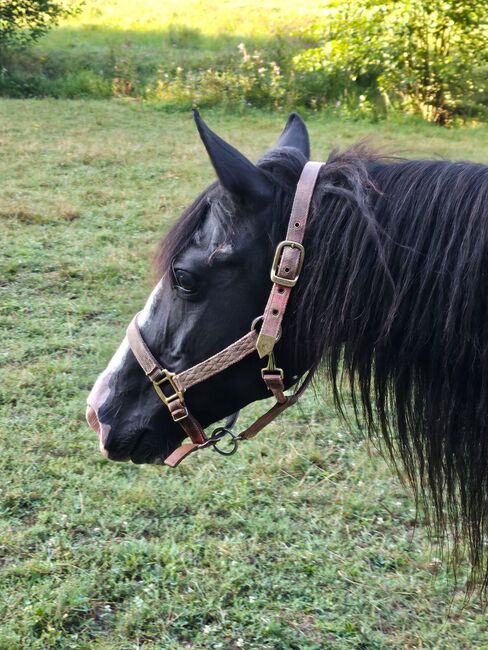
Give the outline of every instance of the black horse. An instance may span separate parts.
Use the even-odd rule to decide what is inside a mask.
[[[284,320],[282,337],[275,350],[288,387],[308,370],[324,373],[331,382],[338,407],[343,410],[342,395],[351,394],[356,415],[372,436],[380,436],[393,460],[400,459],[417,495],[428,499],[439,534],[450,524],[454,542],[467,539],[474,578],[488,584],[486,543],[488,512],[488,166],[461,162],[384,159],[361,146],[342,153],[333,152],[319,174],[305,237],[305,264]],[[184,213],[162,243],[157,260],[160,279],[138,320],[141,332],[150,349],[166,368],[179,372],[211,356],[249,331],[252,320],[262,313],[270,288],[269,269],[276,244],[283,239],[297,182],[310,153],[308,133],[302,119],[292,113],[275,148],[255,165],[210,130],[195,112],[198,129],[218,178]],[[88,422],[99,433],[101,450],[110,458],[140,463],[161,461],[180,444],[184,434],[171,418],[136,361],[125,339],[88,397]],[[269,396],[259,374],[262,363],[256,353],[189,390],[186,402],[204,427],[250,403]]]

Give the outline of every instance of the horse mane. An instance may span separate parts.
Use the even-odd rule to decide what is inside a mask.
[[[344,155],[334,154],[322,171],[314,198],[306,249],[308,258],[294,305],[296,316],[296,349],[303,348],[313,367],[320,368],[331,379],[336,403],[344,414],[343,394],[350,393],[358,421],[366,425],[369,434],[382,440],[395,466],[399,457],[407,476],[441,539],[451,529],[454,566],[459,559],[460,539],[466,539],[472,569],[470,587],[480,581],[484,592],[488,585],[486,540],[488,521],[488,166],[472,163],[422,160],[384,161],[363,151],[348,151]]]
[[[384,450],[398,469],[398,459],[419,503],[423,504],[440,540],[451,530],[454,566],[460,559],[461,540],[466,539],[471,568],[470,586],[480,582],[484,591],[488,588],[488,557],[486,545],[488,522],[488,166],[464,162],[385,159],[361,144],[342,153],[334,151],[320,172],[305,237],[306,259],[298,289],[292,295],[288,318],[297,353],[306,357],[314,372],[324,374],[331,382],[335,401],[342,415],[346,414],[345,395],[351,396],[356,418],[374,439],[382,441]],[[281,186],[276,196],[275,212],[277,220],[270,235],[273,244],[283,240],[296,184],[306,159],[297,150],[285,147],[268,153],[258,164]],[[169,234],[158,253],[158,272],[167,268],[169,258],[187,245],[206,212],[206,207],[217,191],[214,185],[194,202]]]

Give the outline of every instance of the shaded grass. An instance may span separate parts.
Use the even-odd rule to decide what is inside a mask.
[[[463,608],[462,590],[454,591],[451,579],[418,525],[410,498],[374,450],[336,418],[327,392],[322,401],[312,395],[227,462],[213,453],[197,455],[176,471],[107,462],[99,455],[95,438],[83,422],[84,400],[98,371],[104,366],[150,288],[148,259],[156,241],[182,209],[213,176],[189,115],[171,115],[134,103],[57,102],[49,101],[0,101],[1,135],[0,190],[0,325],[3,337],[0,352],[1,509],[0,530],[0,648],[178,649],[183,648],[267,649],[488,648],[486,619],[476,604]],[[377,143],[409,155],[428,155],[486,160],[488,128],[443,131],[415,121],[377,126]],[[272,145],[282,127],[284,116],[249,112],[241,117],[212,112],[205,116],[218,131],[254,158]],[[314,158],[324,158],[334,144],[346,145],[368,134],[372,126],[314,116],[310,121]]]

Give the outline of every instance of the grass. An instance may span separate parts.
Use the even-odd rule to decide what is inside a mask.
[[[117,66],[135,67],[143,78],[155,75],[160,68],[173,69],[178,66],[200,68],[221,62],[238,53],[237,46],[243,39],[255,44],[268,41],[272,31],[283,24],[283,13],[278,11],[279,3],[274,0],[267,0],[257,11],[255,2],[225,2],[223,7],[221,3],[213,2],[205,3],[198,0],[171,1],[163,3],[144,0],[144,10],[139,16],[135,15],[133,4],[125,1],[102,3],[98,0],[91,0],[77,17],[68,20],[45,36],[35,48],[41,56],[69,58],[74,66],[96,62],[97,66],[113,65],[113,75],[117,77]],[[297,11],[291,13],[291,20],[296,15]]]
[[[95,438],[82,419],[88,390],[122,337],[126,324],[149,292],[149,257],[156,241],[213,175],[189,115],[163,112],[132,102],[1,101],[0,222],[2,249],[0,261],[0,425],[2,448],[0,459],[1,518],[0,523],[0,648],[127,650],[225,649],[286,650],[413,648],[448,650],[488,648],[487,620],[476,601],[464,607],[462,583],[454,590],[452,578],[420,525],[415,526],[415,511],[407,492],[374,450],[336,418],[329,396],[316,400],[313,395],[228,460],[211,453],[194,455],[178,470],[110,463],[100,456]],[[443,130],[413,121],[375,126],[378,143],[407,155],[427,155],[486,160],[488,129]],[[254,158],[275,142],[285,116],[249,112],[239,117],[216,112],[205,115],[211,125]],[[316,116],[310,119],[314,158],[323,158],[334,144],[344,145],[367,135],[374,128],[364,123],[339,122]]]
[[[298,5],[290,0],[281,1],[275,0],[226,0],[222,2],[197,0],[168,0],[163,3],[153,0],[143,0],[138,11],[134,12],[134,3],[127,0],[86,0],[80,13],[55,28],[28,50],[8,56],[3,65],[5,69],[0,81],[0,92],[10,96],[103,97],[125,95],[151,97],[165,102],[170,90],[172,102],[186,105],[181,97],[186,91],[198,96],[194,86],[194,78],[211,70],[211,84],[219,84],[220,100],[227,82],[219,80],[217,73],[225,71],[237,77],[242,57],[237,46],[243,41],[251,52],[256,48],[272,49],[271,59],[290,49],[294,37],[275,37],[310,22],[319,12],[316,3],[306,0]],[[160,89],[172,83],[179,74],[184,76],[184,90]]]
[[[116,31],[144,34],[167,30],[177,26],[209,35],[240,37],[252,37],[259,36],[267,38],[273,29],[295,24],[301,20],[320,13],[321,5],[311,0],[305,0],[299,4],[289,0],[262,0],[258,5],[255,0],[166,0],[164,4],[156,0],[143,0],[144,11],[135,13],[133,4],[127,0],[111,0],[104,2],[97,0],[85,0],[80,13],[74,17],[64,21],[63,26],[95,31],[109,29]],[[57,38],[53,31],[45,40],[47,45],[55,43]]]

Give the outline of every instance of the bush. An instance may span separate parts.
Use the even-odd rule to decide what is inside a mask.
[[[82,70],[68,74],[52,82],[52,89],[51,94],[61,98],[67,98],[69,99],[90,97],[98,99],[109,98],[112,94],[112,89],[110,81],[105,79],[91,70]]]
[[[220,104],[240,104],[257,107],[280,107],[285,103],[286,87],[286,80],[278,63],[261,52],[256,51],[251,54],[247,51],[245,46],[242,42],[238,48],[240,55],[237,61],[226,69],[220,70],[213,68],[197,71],[186,71],[178,66],[174,73],[161,71],[158,80],[147,88],[146,97],[186,108],[196,105],[208,107]]]
[[[334,79],[336,99],[364,96],[367,104],[376,103],[374,97],[383,96],[385,109],[394,106],[410,112],[422,114],[424,118],[442,124],[461,111],[463,103],[475,101],[475,96],[485,92],[485,81],[476,78],[476,69],[487,57],[488,34],[486,30],[486,14],[488,10],[488,0],[429,0],[391,0],[379,3],[372,0],[337,0],[330,4],[324,22],[308,28],[309,35],[318,41],[318,46],[299,53],[294,60],[295,68],[305,76],[321,74],[328,83],[324,87],[324,94]]]
[[[392,111],[413,113],[440,124],[456,119],[486,119],[488,115],[488,33],[484,24],[488,0],[428,0],[382,0],[330,0],[321,20],[292,34],[288,31],[276,34],[256,50],[241,44],[229,54],[229,39],[219,37],[208,42],[202,32],[179,25],[171,25],[145,48],[138,45],[133,34],[113,42],[108,49],[96,48],[71,49],[64,47],[43,56],[41,47],[19,50],[3,58],[0,74],[0,94],[17,97],[52,95],[59,97],[141,97],[160,102],[173,109],[187,109],[195,104],[204,107],[217,105],[244,106],[279,109],[303,107],[351,117],[380,118]]]

